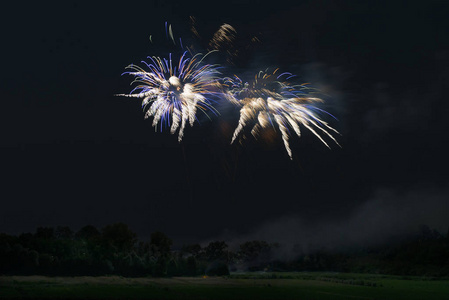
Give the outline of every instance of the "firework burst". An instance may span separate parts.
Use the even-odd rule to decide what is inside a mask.
[[[190,18],[190,30],[193,34],[193,36],[202,46],[210,51],[213,50],[218,50],[223,54],[228,64],[241,67],[247,65],[250,58],[253,52],[261,42],[259,35],[246,30],[242,32],[236,30],[232,25],[225,23],[219,26],[217,30],[211,35],[209,40],[208,34],[201,29],[196,18],[192,16]],[[193,49],[195,48],[192,44],[190,47]]]
[[[141,61],[149,70],[145,70],[138,66],[131,64],[126,68],[134,70],[123,74],[129,74],[135,76],[134,80],[131,84],[135,83],[139,84],[128,94],[122,94],[116,95],[142,99],[142,108],[145,113],[145,118],[153,117],[153,121],[152,126],[156,128],[159,122],[161,130],[164,124],[169,126],[172,135],[179,129],[178,138],[179,143],[182,139],[187,121],[192,127],[196,118],[197,108],[207,114],[207,111],[211,111],[216,112],[211,103],[212,99],[216,93],[218,84],[217,81],[219,73],[217,66],[202,63],[204,59],[210,52],[204,56],[198,54],[188,59],[185,51],[177,64],[173,63],[171,53],[168,59],[153,56],[148,58],[150,62]]]
[[[330,138],[338,145],[338,143],[335,139],[329,132],[339,133],[319,117],[316,112],[325,112],[314,105],[323,99],[309,96],[307,84],[297,85],[292,85],[287,82],[288,79],[294,76],[290,73],[283,73],[276,76],[277,69],[271,74],[261,71],[256,75],[254,81],[247,83],[243,83],[241,79],[236,76],[233,78],[225,78],[224,83],[230,89],[227,93],[227,98],[233,103],[241,107],[240,112],[240,117],[238,125],[234,132],[231,143],[242,134],[245,127],[252,126],[251,133],[256,139],[260,130],[268,127],[277,125],[280,131],[286,151],[292,160],[292,152],[289,145],[290,127],[300,137],[301,133],[300,125],[312,132],[318,139],[328,147],[330,147],[318,132],[320,132]]]

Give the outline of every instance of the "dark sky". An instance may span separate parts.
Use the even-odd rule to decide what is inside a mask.
[[[17,2],[2,7],[1,30],[2,71],[0,76],[2,137],[0,141],[2,179],[1,186],[0,232],[16,234],[35,230],[37,226],[69,225],[75,230],[88,223],[100,227],[116,222],[125,222],[144,239],[157,229],[165,232],[179,244],[217,238],[252,237],[289,240],[311,231],[324,239],[341,233],[350,243],[360,235],[380,239],[396,231],[402,233],[424,222],[445,232],[449,226],[448,118],[449,50],[449,4],[445,1],[278,1],[177,2],[151,1],[93,4],[66,1],[39,3]],[[310,134],[291,138],[294,160],[289,159],[278,135],[273,142],[248,140],[244,145],[230,145],[230,137],[238,119],[238,110],[226,106],[221,116],[186,129],[183,143],[167,131],[155,133],[150,120],[144,120],[139,101],[112,96],[130,91],[131,77],[120,76],[129,63],[138,63],[149,55],[167,55],[164,26],[166,21],[172,25],[176,36],[201,48],[221,24],[228,23],[236,28],[243,48],[246,40],[256,34],[262,42],[252,51],[243,52],[241,59],[235,66],[223,64],[224,72],[254,73],[262,69],[279,67],[298,75],[299,80],[310,83],[328,95],[323,107],[340,121],[328,120],[342,134],[337,138],[342,148],[335,145],[328,149]],[[194,39],[189,29],[189,15],[196,18],[202,39]]]

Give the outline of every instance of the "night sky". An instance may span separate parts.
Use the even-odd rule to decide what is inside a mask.
[[[2,137],[0,141],[1,187],[0,232],[15,234],[34,231],[36,227],[66,225],[75,230],[89,224],[99,227],[123,221],[144,240],[155,230],[164,231],[177,245],[219,239],[233,240],[258,238],[292,243],[300,240],[317,244],[374,242],[409,233],[423,223],[446,233],[449,226],[448,118],[449,50],[448,1],[273,1],[181,2],[151,1],[93,4],[66,1],[40,3],[16,2],[2,7],[1,30],[2,71],[0,76]],[[326,118],[342,135],[337,137],[341,147],[330,143],[330,150],[309,133],[291,139],[294,161],[287,156],[279,134],[260,140],[248,139],[243,143],[230,145],[231,135],[238,122],[239,110],[224,104],[220,107],[222,114],[209,120],[203,116],[193,127],[187,127],[182,144],[168,130],[155,132],[150,120],[144,120],[139,100],[113,96],[131,91],[131,76],[121,75],[129,63],[139,63],[149,55],[167,55],[171,50],[165,38],[165,22],[171,23],[176,36],[204,51],[213,33],[223,23],[231,24],[237,31],[242,54],[235,65],[222,63],[224,73],[253,74],[262,69],[278,67],[298,75],[299,82],[309,82],[328,96],[321,107],[339,119]],[[190,15],[195,17],[201,38],[195,38],[189,29]],[[261,42],[245,52],[245,42],[255,35]]]

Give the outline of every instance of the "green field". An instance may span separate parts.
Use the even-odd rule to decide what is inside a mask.
[[[332,273],[304,273],[254,273],[236,274],[226,277],[185,277],[163,278],[126,278],[115,276],[93,277],[56,277],[34,276],[0,276],[0,299],[200,299],[329,299],[405,299],[409,300],[418,299],[449,299],[449,280],[413,277],[407,278],[377,275]]]

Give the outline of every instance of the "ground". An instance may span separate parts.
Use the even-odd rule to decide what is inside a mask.
[[[184,277],[162,278],[125,278],[117,276],[85,277],[7,276],[0,276],[0,299],[200,299],[340,299],[405,299],[409,300],[418,299],[449,299],[449,279],[420,278],[373,275],[326,273],[261,273],[259,274],[234,274],[228,277]]]

